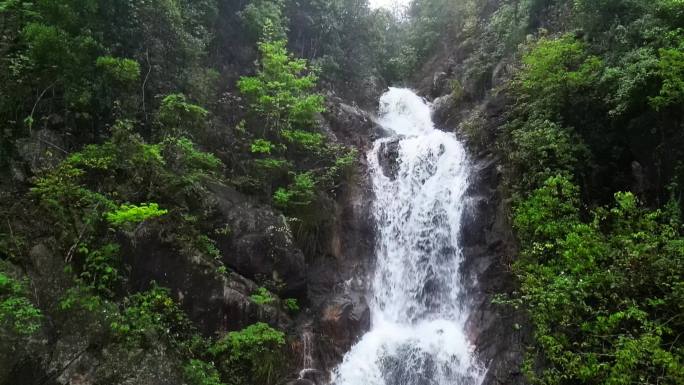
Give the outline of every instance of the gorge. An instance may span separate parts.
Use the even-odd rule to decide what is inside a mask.
[[[684,2],[673,0],[0,0],[0,385],[615,385],[684,383],[684,193]]]
[[[468,179],[468,163],[464,148],[452,134],[444,133],[434,128],[429,106],[418,96],[408,89],[392,88],[380,98],[380,124],[391,132],[391,137],[377,140],[368,154],[374,190],[373,216],[378,229],[375,264],[370,296],[371,322],[370,329],[344,358],[342,363],[334,372],[332,384],[349,385],[364,383],[371,385],[414,384],[439,384],[480,385],[483,370],[475,361],[471,344],[465,336],[465,321],[467,317],[467,302],[464,298],[459,270],[463,252],[458,241]],[[397,140],[397,159],[388,171],[380,165],[379,152],[392,140]]]

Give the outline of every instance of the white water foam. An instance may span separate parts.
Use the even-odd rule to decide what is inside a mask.
[[[467,310],[463,304],[461,288],[463,283],[459,274],[462,253],[458,242],[469,166],[464,148],[454,135],[435,129],[431,119],[430,106],[409,89],[391,88],[380,100],[381,125],[397,134],[394,138],[384,138],[376,141],[368,156],[376,199],[372,207],[378,231],[376,254],[377,259],[372,288],[371,311],[371,328],[345,356],[342,363],[332,372],[332,384],[337,385],[480,385],[484,370],[473,357],[473,348],[464,333]],[[384,173],[379,158],[382,147],[399,138],[396,177]]]

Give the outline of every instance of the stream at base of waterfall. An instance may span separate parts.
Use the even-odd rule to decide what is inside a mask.
[[[467,314],[463,296],[463,280],[459,273],[462,253],[459,241],[460,226],[468,180],[469,163],[463,146],[454,135],[434,128],[429,105],[409,89],[392,88],[380,98],[380,124],[395,134],[376,141],[368,156],[374,194],[373,213],[377,228],[376,261],[370,296],[371,328],[345,356],[342,363],[332,371],[332,385],[480,385],[485,370],[477,361],[464,331]],[[379,158],[382,147],[397,141],[397,159],[390,176],[386,175]]]

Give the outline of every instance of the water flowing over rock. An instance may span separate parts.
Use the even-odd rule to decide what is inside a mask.
[[[473,348],[465,333],[465,325],[468,314],[463,289],[465,285],[458,271],[462,258],[459,233],[464,204],[463,198],[468,186],[469,165],[465,150],[455,136],[435,129],[432,123],[430,107],[410,90],[393,88],[381,97],[380,113],[382,126],[394,132],[394,137],[377,140],[367,155],[375,198],[372,210],[377,227],[376,262],[370,298],[371,327],[332,373],[332,383],[336,385],[397,385],[401,384],[422,385],[476,385],[481,383],[484,370],[473,355]],[[388,143],[396,142],[396,156],[386,156]]]

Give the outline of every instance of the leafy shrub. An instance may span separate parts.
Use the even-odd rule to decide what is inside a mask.
[[[578,188],[564,177],[553,177],[518,205],[514,214],[514,223],[521,242],[521,257],[513,266],[522,284],[517,298],[526,305],[533,323],[536,348],[526,361],[525,370],[534,383],[549,384],[603,383],[610,384],[625,384],[639,381],[678,384],[684,380],[684,351],[675,344],[684,329],[684,321],[680,316],[684,308],[684,288],[681,274],[684,266],[684,250],[682,243],[681,224],[660,211],[649,211],[641,208],[633,193],[616,193],[613,207],[594,209],[587,223],[580,218]]]
[[[295,175],[293,183],[288,186],[288,188],[278,188],[273,196],[274,203],[279,207],[286,209],[301,206],[307,206],[312,202],[315,196],[315,181],[311,173],[308,172]]]
[[[285,337],[284,333],[274,329],[264,323],[257,323],[238,331],[229,333],[209,348],[209,352],[219,360],[221,370],[232,375],[232,380],[239,384],[253,382],[264,384],[273,384],[277,377],[278,371],[282,369],[285,363],[280,352],[285,344]]]
[[[658,74],[663,80],[662,86],[658,95],[649,100],[654,109],[659,110],[669,106],[681,106],[684,102],[684,38],[680,43],[680,47],[676,49],[659,49]]]
[[[251,152],[257,154],[270,154],[274,147],[273,143],[267,140],[263,139],[258,139],[251,143]]]
[[[70,154],[66,161],[70,166],[96,170],[107,170],[115,166],[117,159],[113,143],[109,143],[102,145],[86,145],[81,151]]]
[[[168,213],[168,210],[163,209],[159,209],[159,205],[156,203],[143,203],[139,205],[134,205],[124,204],[114,211],[106,214],[107,221],[114,226],[119,227],[129,227],[140,223],[151,218],[155,218]]]
[[[275,299],[273,295],[265,288],[264,287],[260,287],[257,291],[257,292],[251,295],[250,294],[250,299],[254,302],[261,305],[265,304],[269,304],[275,301]]]
[[[259,117],[268,130],[276,134],[282,130],[287,130],[294,126],[301,127],[310,127],[314,122],[314,114],[324,111],[323,96],[312,92],[316,84],[317,77],[308,66],[304,59],[296,59],[286,50],[286,40],[276,40],[271,37],[267,37],[258,44],[261,57],[256,76],[246,77],[241,77],[237,84],[241,93],[246,96],[249,101],[251,111]]]
[[[325,144],[323,135],[319,133],[300,130],[282,130],[281,133],[286,142],[293,144],[298,147],[308,151],[319,152],[322,150],[322,146]]]
[[[254,164],[261,170],[286,170],[293,166],[290,162],[284,159],[268,158],[258,159],[254,160]]]
[[[609,112],[611,116],[621,116],[641,110],[647,104],[649,95],[657,92],[657,90],[651,90],[658,82],[658,59],[654,50],[649,47],[642,47],[624,54],[622,58],[622,62],[620,66],[612,67],[606,69],[603,76],[602,82],[611,88],[611,93],[607,96],[607,101],[612,108]]]
[[[170,297],[168,289],[153,284],[148,291],[136,293],[124,299],[122,308],[119,314],[114,314],[110,326],[117,337],[134,346],[144,346],[150,343],[154,343],[156,339],[165,339],[174,345],[179,346],[186,341],[190,340],[195,331],[187,317],[179,308],[175,301]]]
[[[189,174],[193,174],[204,173],[209,175],[220,168],[221,162],[216,156],[211,153],[198,150],[193,142],[187,138],[168,138],[160,144],[164,157],[174,161],[173,166],[179,167],[179,171],[184,171]]]
[[[134,85],[138,80],[140,76],[140,66],[136,61],[129,59],[121,58],[117,58],[110,56],[97,57],[96,64],[96,68],[103,72],[104,76],[111,82],[127,86]]]
[[[537,117],[533,117],[511,131],[511,142],[505,150],[511,165],[516,168],[519,179],[516,183],[518,189],[522,191],[528,191],[539,186],[548,178],[558,173],[564,173],[571,175],[578,171],[588,156],[587,151],[580,140],[574,135],[572,131],[561,127],[551,121]]]
[[[284,302],[285,308],[292,313],[297,313],[300,309],[300,307],[297,300],[293,298],[288,298],[284,300]]]
[[[451,79],[449,82],[449,86],[451,90],[451,93],[453,100],[454,103],[457,103],[461,101],[464,95],[465,90],[464,89],[461,83],[458,79]]]
[[[218,372],[213,364],[197,359],[191,359],[183,368],[183,373],[186,380],[191,385],[222,385]]]
[[[55,169],[41,175],[34,180],[34,185],[31,189],[31,194],[39,199],[40,205],[46,210],[46,217],[51,219],[54,226],[55,234],[63,244],[72,243],[81,235],[93,232],[101,219],[102,213],[115,207],[115,203],[101,193],[95,192],[86,187],[82,181],[86,171],[72,166],[68,161],[63,163]],[[74,222],[71,218],[79,218],[79,222]]]
[[[82,271],[79,276],[80,280],[89,288],[99,295],[108,298],[113,297],[115,290],[122,279],[118,267],[118,262],[119,244],[110,243],[94,250],[88,250],[88,248],[82,245],[79,252],[85,255]]]
[[[25,283],[14,279],[4,272],[0,271],[0,325],[2,325],[4,330],[12,331],[20,335],[29,335],[33,334],[40,329],[43,316],[40,310],[33,305],[27,296],[28,292]]]
[[[524,66],[518,77],[518,83],[521,88],[523,97],[531,98],[536,105],[535,109],[540,112],[546,110],[552,113],[559,113],[564,105],[575,98],[581,99],[581,93],[591,89],[601,76],[602,62],[598,57],[588,55],[584,44],[572,35],[565,35],[561,38],[553,39],[543,38],[533,45],[532,49],[524,55],[522,59]]]
[[[286,31],[287,19],[283,14],[284,5],[282,0],[251,0],[238,14],[245,26],[251,38],[255,40],[267,34],[271,34],[274,38],[286,38]]]
[[[164,137],[169,136],[180,136],[190,134],[197,134],[204,126],[208,111],[201,107],[187,102],[185,95],[181,94],[170,94],[163,98],[159,111],[158,116],[159,121],[166,130],[163,135]]]

